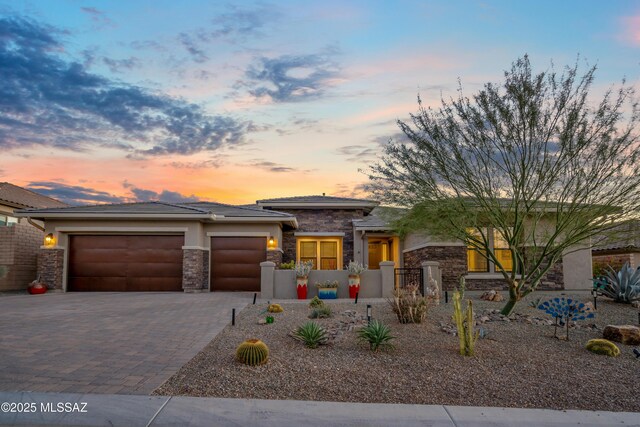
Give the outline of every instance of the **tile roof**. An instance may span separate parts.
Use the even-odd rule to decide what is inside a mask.
[[[7,182],[0,182],[0,204],[6,204],[21,208],[39,208],[62,207],[68,206],[67,204],[49,197],[36,193],[32,191],[12,184]]]
[[[258,200],[255,202],[259,204],[278,203],[330,203],[334,202],[339,203],[354,203],[373,204],[377,204],[377,202],[372,200],[361,199],[320,195],[308,195],[306,196],[299,196],[276,198]]]
[[[372,210],[370,214],[361,220],[354,221],[354,228],[362,230],[383,230],[385,231],[393,229],[390,224],[392,217],[401,209],[385,207],[377,207]]]
[[[602,240],[594,245],[593,251],[619,251],[621,250],[636,251],[640,250],[640,220],[631,220],[619,224],[609,235],[602,238]]]
[[[147,214],[152,215],[184,215],[207,216],[212,214],[227,217],[254,217],[277,218],[292,218],[292,215],[275,211],[263,210],[259,208],[253,208],[241,207],[211,202],[203,202],[169,203],[157,201],[150,202],[125,203],[121,204],[106,204],[43,209],[30,209],[22,210],[21,212],[35,215],[40,214],[102,214],[143,215]]]

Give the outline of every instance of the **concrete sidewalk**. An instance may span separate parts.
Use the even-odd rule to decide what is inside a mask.
[[[441,426],[452,427],[475,426],[514,426],[523,427],[546,426],[612,426],[616,425],[640,426],[640,413],[591,411],[471,407],[427,405],[373,404],[304,401],[258,400],[124,395],[109,395],[54,393],[0,392],[0,425],[63,426],[241,426],[281,427],[285,425],[326,427],[331,426]]]

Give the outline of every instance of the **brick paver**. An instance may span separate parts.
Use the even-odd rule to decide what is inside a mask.
[[[230,322],[232,308],[240,309],[251,301],[252,294],[240,293],[204,293],[194,294],[172,293],[54,293],[36,296],[24,295],[0,295],[0,391],[23,391],[126,394],[148,394],[168,378],[190,359]]]

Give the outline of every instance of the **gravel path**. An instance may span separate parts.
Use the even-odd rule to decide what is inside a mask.
[[[310,311],[304,303],[283,303],[284,313],[276,314],[274,325],[257,325],[267,304],[249,306],[239,314],[236,327],[229,326],[153,394],[242,398],[433,404],[625,411],[640,411],[640,360],[636,360],[630,346],[619,345],[622,353],[617,359],[590,353],[583,348],[589,339],[601,337],[601,330],[608,324],[637,324],[637,310],[627,305],[614,304],[600,298],[598,302],[598,313],[594,322],[598,329],[583,327],[571,330],[571,342],[554,339],[552,326],[513,321],[491,321],[482,326],[489,331],[487,338],[478,341],[475,357],[459,356],[457,337],[443,331],[441,324],[451,322],[452,304],[442,304],[430,310],[425,324],[400,325],[386,303],[378,302],[373,305],[373,317],[390,325],[395,336],[395,349],[375,353],[357,339],[356,331],[346,331],[329,345],[310,350],[287,334],[305,321]],[[271,353],[268,364],[258,367],[244,366],[234,360],[235,347],[246,338],[260,338],[269,346]],[[344,310],[354,310],[363,315],[366,309],[363,303],[356,304],[340,301],[328,303],[336,314],[334,318],[317,320],[325,326],[335,325]],[[502,303],[481,301],[475,293],[472,297],[477,314],[501,307]],[[531,307],[524,300],[515,310],[521,314],[544,317],[544,313]],[[589,296],[583,293],[578,299],[589,301]],[[532,297],[559,295],[538,293]]]

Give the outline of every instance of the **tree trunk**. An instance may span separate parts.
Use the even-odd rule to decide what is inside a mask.
[[[507,316],[511,314],[517,303],[521,298],[520,294],[518,291],[516,283],[509,283],[509,298],[507,302],[501,311],[501,314]]]

